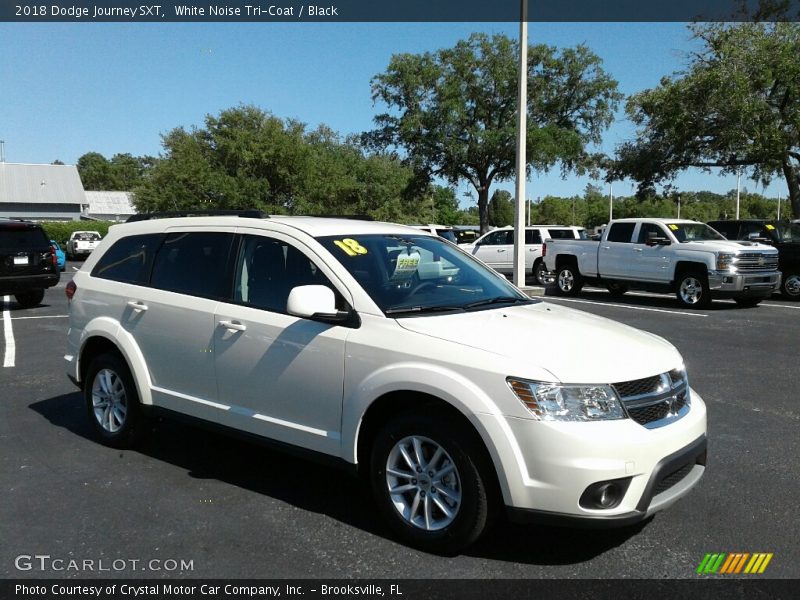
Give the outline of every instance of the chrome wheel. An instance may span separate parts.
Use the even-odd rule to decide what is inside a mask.
[[[558,275],[558,285],[560,289],[564,292],[570,292],[573,288],[575,284],[575,279],[573,273],[568,269],[562,269]]]
[[[783,288],[786,296],[793,298],[800,298],[800,274],[794,273],[787,276],[783,284]]]
[[[124,384],[119,375],[112,370],[105,368],[97,372],[93,381],[91,393],[92,410],[98,423],[107,433],[116,433],[124,426],[127,413],[127,397]]]
[[[680,297],[683,302],[688,305],[694,305],[699,303],[703,294],[703,285],[698,279],[693,276],[689,276],[684,278],[681,282],[679,290]]]
[[[462,488],[459,473],[454,462],[446,450],[436,442],[426,437],[418,436],[410,436],[402,439],[395,444],[389,454],[386,465],[386,483],[391,501],[399,515],[409,524],[426,531],[438,531],[450,525],[458,515],[462,500]]]

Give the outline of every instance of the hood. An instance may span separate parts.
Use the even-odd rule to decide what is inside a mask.
[[[702,250],[720,252],[742,252],[763,251],[766,253],[777,252],[773,246],[759,242],[747,241],[723,240],[708,240],[702,241],[698,240],[675,244],[675,248]]]
[[[396,319],[398,324],[407,330],[493,353],[509,358],[509,375],[521,377],[536,377],[530,373],[544,368],[561,383],[611,383],[633,380],[665,372],[680,365],[682,360],[677,350],[663,338],[595,315],[545,302],[536,304],[507,307],[473,312]]]

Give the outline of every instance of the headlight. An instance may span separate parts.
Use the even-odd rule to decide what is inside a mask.
[[[730,253],[720,252],[717,257],[717,270],[724,271],[730,270],[734,270],[734,263],[736,258],[736,254]]]
[[[564,385],[553,383],[534,382],[508,377],[507,382],[510,388],[531,413],[541,420],[548,421],[595,421],[627,418],[616,394],[609,385]]]

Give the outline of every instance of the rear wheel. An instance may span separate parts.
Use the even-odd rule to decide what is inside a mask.
[[[677,285],[676,296],[680,303],[686,307],[693,308],[704,308],[709,306],[711,301],[710,292],[707,275],[699,270],[694,269],[685,271],[679,276]]]
[[[18,304],[23,308],[30,308],[39,305],[43,300],[45,292],[44,290],[35,290],[16,294],[15,293],[15,298]]]
[[[102,443],[115,448],[129,448],[137,442],[142,432],[144,421],[137,391],[128,367],[120,356],[113,354],[102,354],[93,360],[88,370],[84,388],[84,396],[89,419],[95,433]]]
[[[546,267],[543,261],[539,260],[534,264],[532,272],[534,278],[537,284],[542,286],[546,285],[545,274],[547,271]]]
[[[563,265],[558,269],[555,281],[556,289],[560,295],[569,296],[574,296],[579,293],[583,286],[583,280],[577,269],[571,265]]]
[[[478,539],[489,528],[492,502],[490,467],[483,461],[484,452],[471,433],[444,414],[441,418],[427,415],[405,415],[389,421],[377,435],[372,449],[370,475],[372,490],[380,510],[395,533],[406,543],[427,551],[446,554],[457,553]]]
[[[800,272],[793,272],[785,274],[781,287],[781,293],[784,298],[795,301],[800,300]]]

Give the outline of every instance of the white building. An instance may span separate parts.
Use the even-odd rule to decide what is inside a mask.
[[[20,164],[0,162],[0,217],[21,218],[35,220],[80,220],[83,208],[87,203],[84,190],[77,169],[74,165],[29,164]]]

